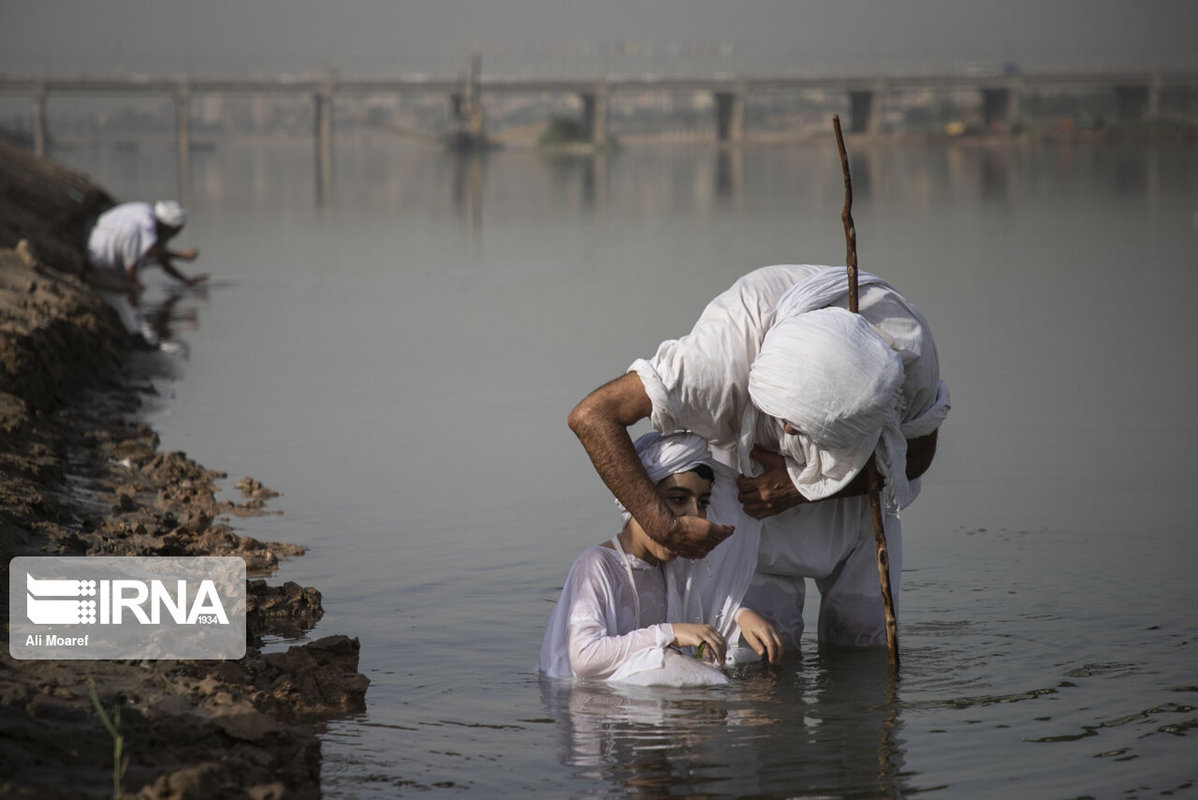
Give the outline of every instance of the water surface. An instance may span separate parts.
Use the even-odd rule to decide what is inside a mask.
[[[365,714],[329,723],[323,738],[323,784],[329,798],[391,797],[443,787],[487,797],[763,796],[1140,797],[1195,793],[1198,709],[1191,455],[1198,444],[1198,361],[1188,352],[1198,333],[1187,288],[1198,251],[1198,150],[1186,143],[856,146],[850,139],[860,263],[898,286],[931,321],[954,404],[922,496],[905,514],[900,681],[890,681],[883,653],[819,651],[813,640],[777,671],[747,670],[725,689],[630,691],[543,686],[533,671],[544,623],[571,561],[584,546],[607,539],[619,523],[611,501],[564,422],[579,397],[690,327],[705,302],[749,269],[773,263],[844,263],[841,172],[834,148],[633,148],[598,159],[548,160],[526,150],[461,160],[404,142],[339,137],[332,201],[318,208],[309,143],[231,144],[193,156],[192,221],[178,242],[198,246],[214,285],[176,305],[197,317],[174,332],[190,351],[147,414],[168,447],[210,466],[278,488],[283,516],[236,522],[249,535],[304,544],[309,554],[284,564],[277,576],[320,588],[327,614],[311,635],[358,635],[370,687]],[[168,151],[115,152],[102,148],[58,154],[126,200],[174,195],[174,160]]]

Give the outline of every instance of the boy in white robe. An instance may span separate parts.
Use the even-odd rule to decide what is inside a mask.
[[[714,668],[678,652],[677,647],[706,648],[715,664],[723,663],[727,639],[712,625],[700,622],[667,622],[671,601],[664,565],[675,557],[668,549],[652,540],[621,506],[625,524],[620,533],[609,541],[586,549],[573,564],[547,626],[540,655],[540,672],[552,678],[576,677],[645,685],[707,685],[725,683],[728,679]],[[705,440],[685,432],[664,436],[650,432],[636,441],[636,451],[663,501],[677,513],[705,517],[716,473]],[[740,607],[738,597],[731,599],[733,616],[746,643],[775,662],[781,657],[781,645],[776,631],[755,612]]]

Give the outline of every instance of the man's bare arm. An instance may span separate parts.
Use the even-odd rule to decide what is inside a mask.
[[[173,278],[187,285],[192,286],[207,279],[207,274],[191,277],[186,276],[175,267],[173,263],[174,259],[193,261],[198,255],[198,251],[191,249],[180,251],[169,250],[165,245],[160,243],[154,245],[147,254],[157,260],[164,272]]]
[[[581,442],[602,480],[651,537],[665,545],[680,556],[693,558],[705,555],[732,532],[731,527],[715,525],[697,517],[675,517],[659,497],[637,454],[627,428],[652,414],[652,404],[638,376],[634,373],[629,373],[593,391],[570,412],[568,423]]]

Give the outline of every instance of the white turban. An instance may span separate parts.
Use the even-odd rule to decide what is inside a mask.
[[[697,435],[685,432],[663,435],[656,432],[650,432],[640,437],[635,443],[635,449],[651,481],[655,484],[672,475],[689,471],[700,465],[714,466],[707,441]],[[632,516],[617,499],[616,504],[621,514],[622,524],[626,524]]]
[[[182,206],[176,201],[158,201],[153,208],[155,217],[165,225],[176,228],[182,228],[186,221],[187,217],[186,212]]]
[[[753,474],[749,454],[754,442],[777,443],[788,460],[788,472],[797,489],[809,500],[821,500],[841,490],[860,472],[876,449],[878,468],[885,481],[886,508],[894,513],[910,500],[906,472],[906,442],[901,425],[906,406],[902,389],[905,374],[901,357],[863,317],[839,307],[823,307],[847,287],[843,271],[828,270],[788,293],[779,303],[776,316],[751,367],[748,390],[751,402],[745,408],[740,433],[740,464],[743,474]],[[874,276],[862,274],[861,285],[885,284]],[[782,432],[783,422],[800,431],[796,436]]]

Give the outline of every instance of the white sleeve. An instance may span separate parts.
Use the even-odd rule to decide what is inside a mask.
[[[571,599],[568,626],[568,655],[573,675],[585,678],[606,679],[620,673],[660,667],[664,660],[663,651],[674,639],[673,627],[668,623],[662,623],[620,634],[617,618],[619,599],[616,595],[616,587],[602,568],[599,559],[590,559],[588,568],[575,569],[571,574],[566,589]]]
[[[820,268],[810,265],[777,265],[758,269],[746,274],[708,304],[690,333],[684,337],[663,342],[652,359],[635,361],[628,369],[638,374],[653,405],[651,423],[661,434],[686,429],[704,437],[716,448],[731,448],[735,446],[743,410],[748,401],[747,387],[750,368],[759,351],[764,334],[773,321],[779,299],[792,285]]]
[[[737,310],[726,293],[710,304],[689,334],[681,338],[663,342],[652,359],[636,361],[629,369],[638,374],[653,405],[651,423],[662,434],[684,429],[704,437],[716,447],[727,447],[735,444],[737,430],[747,395],[749,369],[760,345],[760,337],[751,317]]]

